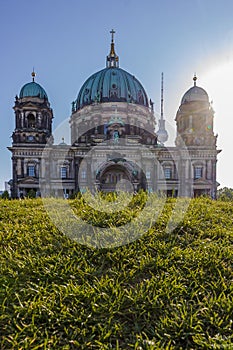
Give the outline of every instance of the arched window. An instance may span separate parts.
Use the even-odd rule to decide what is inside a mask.
[[[34,115],[30,113],[27,117],[28,123],[28,128],[35,128],[36,120]]]
[[[86,170],[82,170],[81,175],[81,179],[84,179],[82,180],[86,179]]]
[[[171,166],[165,166],[164,169],[164,175],[165,179],[171,179],[172,177],[172,170]]]

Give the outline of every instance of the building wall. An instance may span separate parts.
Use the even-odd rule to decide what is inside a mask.
[[[27,195],[30,190],[35,190],[37,195],[46,195],[65,196],[88,189],[92,191],[101,190],[108,191],[124,188],[128,190],[137,191],[141,188],[150,191],[171,195],[192,197],[205,194],[215,198],[217,189],[216,174],[216,164],[218,151],[216,147],[216,137],[213,132],[213,121],[214,113],[207,99],[199,101],[183,101],[176,114],[177,131],[176,146],[168,147],[157,143],[157,137],[155,131],[156,126],[153,108],[132,103],[120,102],[93,103],[78,110],[73,110],[70,120],[71,134],[71,145],[67,145],[63,142],[59,145],[54,145],[52,135],[52,123],[53,113],[47,100],[33,97],[16,98],[14,109],[16,121],[15,129],[12,136],[13,142],[9,149],[12,154],[12,178],[11,187],[12,197],[16,198]],[[121,182],[123,187],[119,187]]]

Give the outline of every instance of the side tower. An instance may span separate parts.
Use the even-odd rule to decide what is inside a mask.
[[[48,142],[52,143],[52,122],[53,114],[46,92],[39,84],[35,82],[35,74],[33,70],[32,75],[32,81],[24,85],[21,89],[19,96],[16,96],[15,100],[15,104],[13,108],[15,112],[15,128],[12,137],[12,147],[7,148],[12,152],[12,173],[13,175],[11,187],[11,194],[12,198],[17,198],[22,197],[28,194],[30,190],[34,192],[34,194],[38,194],[39,190],[39,176],[41,164],[41,158],[43,149]]]
[[[184,95],[176,115],[177,134],[176,139],[176,146],[180,149],[185,147],[189,155],[189,161],[181,159],[180,169],[181,177],[181,183],[187,187],[190,187],[191,191],[190,195],[193,196],[208,195],[216,199],[216,192],[218,184],[216,181],[216,169],[217,155],[220,151],[217,150],[217,137],[214,133],[213,128],[214,112],[207,93],[204,89],[196,85],[197,78],[195,74],[193,79],[194,84]]]

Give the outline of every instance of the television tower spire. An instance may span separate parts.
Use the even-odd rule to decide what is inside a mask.
[[[163,101],[164,103],[163,94],[163,71],[161,74],[161,114],[160,115],[162,121],[163,119]]]
[[[163,117],[163,108],[164,100],[163,95],[164,89],[163,85],[164,79],[163,71],[161,74],[161,107],[159,123],[159,129],[156,134],[157,134],[158,141],[163,145],[168,139],[168,134],[165,128],[165,121]]]

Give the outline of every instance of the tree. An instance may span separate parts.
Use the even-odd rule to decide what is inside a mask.
[[[219,189],[217,192],[217,198],[221,200],[232,201],[233,201],[233,189],[231,188],[226,187]]]
[[[7,190],[6,190],[2,193],[1,198],[4,199],[9,199],[9,194]]]
[[[36,193],[34,189],[30,189],[27,195],[28,198],[36,198]]]

